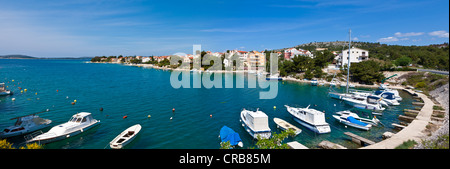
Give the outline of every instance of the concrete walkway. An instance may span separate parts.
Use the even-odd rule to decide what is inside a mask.
[[[408,126],[390,138],[369,146],[363,147],[360,149],[393,149],[401,144],[406,141],[410,140],[414,140],[418,143],[427,137],[422,131],[426,129],[426,127],[431,120],[431,116],[433,112],[433,108],[434,104],[427,96],[421,93],[417,93],[419,97],[421,97],[425,104],[417,115],[416,119],[411,122]],[[416,93],[410,90],[409,93]],[[405,89],[408,90],[410,89]]]

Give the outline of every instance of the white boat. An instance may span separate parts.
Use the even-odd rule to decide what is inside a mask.
[[[130,127],[125,130],[120,134],[113,139],[110,143],[110,147],[113,149],[120,149],[124,147],[132,141],[134,140],[134,139],[141,129],[142,128],[140,124],[137,124]]]
[[[354,113],[349,110],[346,110],[342,111],[336,112],[336,114],[342,116],[340,117],[351,116],[357,120],[358,120],[365,123],[370,124],[373,126],[377,126],[379,122],[380,124],[381,122],[375,117],[371,119],[365,118],[360,117],[358,114]]]
[[[289,123],[282,119],[278,118],[275,118],[273,119],[274,121],[277,125],[277,127],[282,129],[283,130],[287,130],[292,129],[294,131],[295,135],[296,136],[302,132],[302,130],[295,126]]]
[[[300,124],[317,133],[321,134],[326,133],[330,133],[331,129],[329,125],[325,120],[325,115],[324,113],[314,109],[309,109],[309,106],[305,108],[296,108],[285,105],[285,108],[286,106],[288,112],[292,115],[294,120]]]
[[[32,138],[26,142],[38,142],[42,144],[48,143],[64,139],[77,135],[89,129],[90,129],[100,123],[100,121],[92,118],[91,113],[85,112],[74,114],[68,122],[55,126],[48,131],[49,132],[44,133]]]
[[[274,75],[269,75],[269,73],[266,77],[266,80],[276,80],[280,81],[283,79],[276,74]]]
[[[5,85],[5,83],[0,83],[0,96],[13,94],[10,90],[6,90]]]
[[[373,126],[370,124],[368,124],[354,118],[353,116],[345,115],[337,116],[339,115],[332,115],[337,121],[346,125],[349,126],[364,130],[371,130],[369,129]]]
[[[244,109],[241,112],[240,117],[240,121],[245,129],[254,139],[258,139],[258,135],[261,138],[266,139],[270,138],[271,134],[271,130],[268,125],[268,116],[263,112],[258,110],[256,111],[257,112]]]
[[[316,80],[311,80],[310,83],[312,86],[317,86],[318,85],[318,81]]]
[[[6,138],[25,134],[30,133],[34,131],[42,129],[49,126],[49,125],[52,121],[48,119],[44,119],[36,115],[39,113],[36,113],[28,115],[12,118],[11,120],[17,119],[17,120],[13,126],[10,126],[6,128],[1,132],[0,133],[0,138]]]
[[[380,102],[381,98],[373,96],[367,96],[366,98],[356,97],[346,97],[342,98],[346,103],[360,109],[365,109],[377,111],[382,111],[386,109],[380,104]]]

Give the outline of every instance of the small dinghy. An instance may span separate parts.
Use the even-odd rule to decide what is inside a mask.
[[[141,125],[137,124],[135,125],[134,125],[125,130],[110,142],[110,147],[113,149],[120,149],[127,145],[128,144],[134,139],[141,129],[142,128]]]
[[[302,132],[302,130],[291,124],[287,122],[286,121],[279,118],[275,118],[273,119],[275,123],[276,123],[278,128],[280,128],[284,130],[288,130],[291,129],[295,132],[295,136],[296,136]]]

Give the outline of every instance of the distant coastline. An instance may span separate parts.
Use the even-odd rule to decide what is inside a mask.
[[[91,59],[94,57],[75,57],[77,58],[71,57],[61,57],[49,58],[45,58],[29,56],[25,55],[18,54],[14,54],[12,55],[0,55],[0,59],[67,59],[74,60],[87,59]]]

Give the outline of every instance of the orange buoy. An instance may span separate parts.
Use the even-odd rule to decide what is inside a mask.
[[[100,111],[103,111],[103,108],[101,106]]]
[[[75,102],[71,102],[72,105],[75,105]]]
[[[212,118],[212,114],[210,114],[210,118]]]
[[[123,116],[123,119],[126,119],[127,117],[127,115]]]
[[[55,91],[58,92],[58,90]]]
[[[174,113],[175,109],[175,108],[173,108],[172,110]]]

